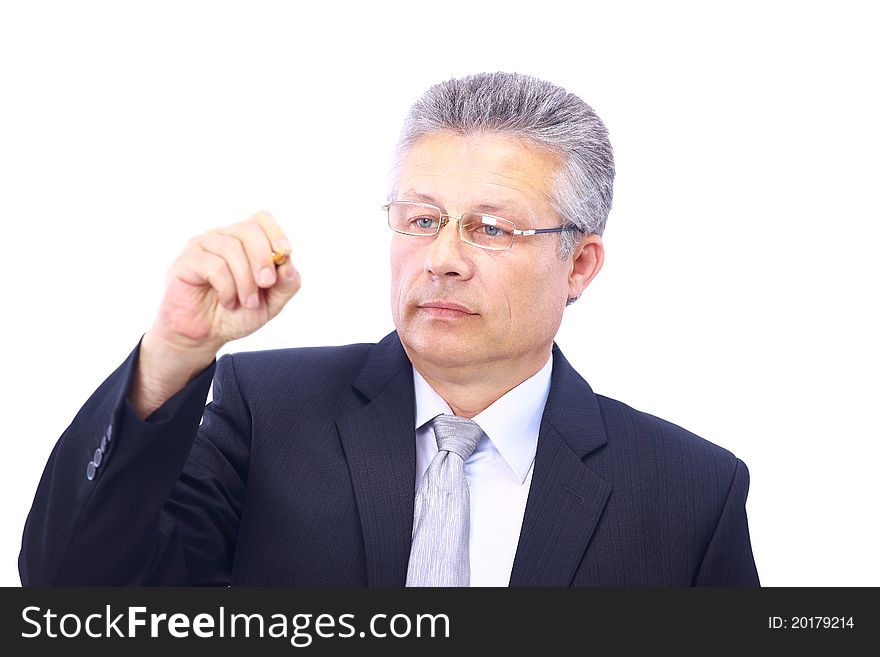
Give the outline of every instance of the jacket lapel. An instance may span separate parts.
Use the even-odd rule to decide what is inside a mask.
[[[509,586],[569,586],[611,493],[611,484],[584,464],[584,458],[606,444],[607,440],[597,400],[589,386],[577,373],[554,344],[551,388],[541,423],[532,480]]]
[[[583,463],[586,457],[606,444],[607,439],[596,397],[587,383],[582,379],[554,344],[551,388],[541,423],[533,475],[510,582],[511,586],[569,586],[611,494],[611,485]],[[415,405],[411,365],[395,333],[391,333],[372,350],[352,386],[362,396],[364,405],[340,417],[336,423],[347,459],[364,536],[368,586],[404,586],[411,542],[415,480]]]
[[[380,342],[371,352],[352,386],[367,400],[365,405],[339,418],[336,423],[347,459],[364,536],[368,586],[404,586],[411,540],[415,483],[415,406],[411,365],[396,335],[392,333]]]

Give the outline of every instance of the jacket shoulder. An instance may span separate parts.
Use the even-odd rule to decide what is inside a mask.
[[[732,477],[738,460],[732,452],[688,430],[669,421],[639,410],[619,401],[600,395],[596,395],[610,443],[614,444],[617,448],[649,456],[662,455],[664,461],[671,465],[677,463],[681,465],[698,463],[711,467]]]
[[[376,343],[358,343],[349,345],[287,348],[254,351],[236,352],[222,356],[220,360],[228,359],[233,360],[237,375],[244,376],[259,370],[265,374],[274,370],[282,370],[286,368],[296,368],[302,375],[309,372],[302,368],[339,367],[357,367],[363,363],[371,349],[375,348]]]
[[[350,386],[376,344],[360,343],[329,347],[304,347],[238,352],[222,356],[217,362],[217,371],[214,381],[215,393],[219,382],[234,381],[243,397],[249,400],[275,400],[295,394],[307,393],[308,398],[325,399],[350,390]]]

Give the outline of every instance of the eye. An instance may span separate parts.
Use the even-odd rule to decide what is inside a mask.
[[[474,224],[467,226],[474,239],[484,240],[495,240],[506,239],[512,236],[511,230],[504,226],[490,223],[481,223]]]
[[[429,216],[420,216],[416,217],[412,220],[415,225],[420,228],[427,229],[433,227],[436,221],[433,217]]]

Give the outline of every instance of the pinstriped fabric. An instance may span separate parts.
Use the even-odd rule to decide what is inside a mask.
[[[432,421],[439,451],[429,465],[415,499],[413,533],[406,587],[463,587],[470,585],[469,542],[469,491],[464,470],[464,463],[474,451],[483,434],[482,428],[470,419],[449,415],[439,415]]]

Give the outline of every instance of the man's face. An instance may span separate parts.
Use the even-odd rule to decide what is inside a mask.
[[[510,251],[488,251],[459,240],[457,222],[450,220],[435,237],[414,237],[394,233],[391,249],[392,313],[401,341],[414,363],[444,368],[470,368],[474,366],[509,365],[515,369],[538,369],[549,355],[568,297],[580,294],[579,281],[569,281],[575,258],[560,260],[558,253],[559,234],[517,236]],[[421,138],[409,151],[399,172],[397,199],[429,203],[456,217],[472,210],[511,219],[518,229],[558,227],[563,222],[550,205],[549,193],[562,159],[554,154],[508,136],[489,134],[462,136],[440,133]]]

